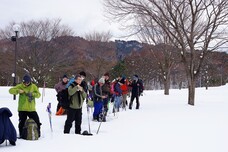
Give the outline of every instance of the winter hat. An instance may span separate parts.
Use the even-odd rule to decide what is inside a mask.
[[[62,78],[68,78],[66,74],[64,74]]]
[[[82,70],[79,74],[82,76],[86,77],[86,73],[83,71]]]
[[[104,78],[100,78],[98,82],[101,83],[105,84],[103,83],[105,83],[105,79]]]
[[[90,84],[93,86],[95,85],[95,80],[92,80]]]
[[[134,75],[133,78],[133,80],[137,81],[138,79],[138,75]]]
[[[123,74],[122,77],[125,81],[126,77],[125,74],[124,76]]]
[[[30,76],[26,74],[25,76],[24,74],[23,81],[25,83],[30,83],[31,81],[31,77]]]
[[[139,78],[138,75],[134,75],[134,77]]]
[[[107,71],[104,75],[104,76],[108,76],[109,77],[110,76],[108,72]]]

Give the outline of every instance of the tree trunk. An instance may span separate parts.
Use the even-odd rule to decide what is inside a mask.
[[[165,82],[164,80],[164,93],[165,95],[169,95],[170,84],[168,78]]]
[[[179,90],[181,90],[182,86],[182,80],[179,84]]]
[[[188,104],[194,106],[195,98],[195,83],[194,79],[193,79],[189,80],[188,84],[189,82],[188,87],[188,94],[189,92],[188,97]]]

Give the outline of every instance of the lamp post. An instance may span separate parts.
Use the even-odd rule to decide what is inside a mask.
[[[15,33],[15,36],[12,36],[11,39],[14,43],[15,41],[15,56],[14,69],[14,73],[12,73],[12,77],[14,78],[13,86],[16,86],[16,69],[17,55],[17,42],[18,34],[20,27],[18,24],[14,24],[13,29]],[[16,95],[13,95],[13,99],[16,100]]]

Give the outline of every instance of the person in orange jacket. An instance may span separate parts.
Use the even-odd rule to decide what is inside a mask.
[[[122,108],[126,110],[127,97],[128,91],[128,87],[126,83],[126,79],[122,78],[120,81],[121,84],[123,84],[119,87],[121,87],[123,100],[122,103]]]

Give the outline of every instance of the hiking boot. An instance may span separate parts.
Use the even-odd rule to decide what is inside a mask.
[[[62,115],[65,110],[64,110],[61,106],[56,114],[57,115]]]
[[[106,117],[103,117],[103,118],[102,122],[106,122]]]
[[[16,142],[12,141],[9,141],[11,145],[16,146]]]
[[[93,117],[92,121],[97,121],[97,117]]]
[[[138,106],[137,104],[136,109],[139,109],[139,105]]]
[[[100,122],[103,121],[104,116],[103,113],[100,113],[97,119],[99,123]]]
[[[113,113],[117,112],[116,111],[114,107],[113,109]]]

